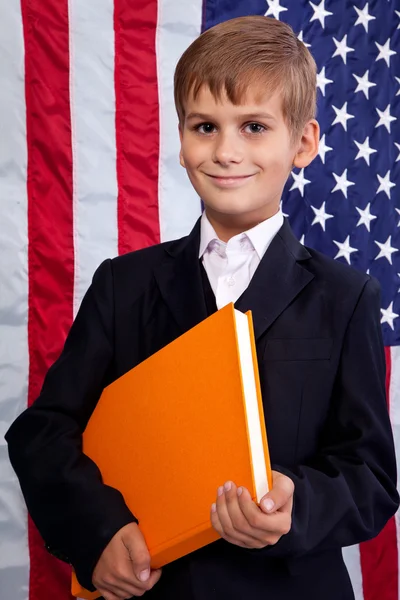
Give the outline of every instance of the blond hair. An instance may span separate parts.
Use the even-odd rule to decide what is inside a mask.
[[[203,85],[208,86],[215,99],[219,101],[224,91],[233,104],[238,105],[243,103],[250,85],[252,90],[257,89],[257,99],[266,93],[280,92],[282,96],[282,107],[284,119],[293,138],[297,138],[301,133],[305,124],[316,115],[316,65],[312,56],[304,44],[298,39],[290,26],[278,20],[262,16],[247,16],[229,20],[217,25],[200,35],[186,50],[181,57],[176,67],[174,79],[174,90],[175,104],[181,126],[185,119],[185,104],[191,93],[196,98]]]

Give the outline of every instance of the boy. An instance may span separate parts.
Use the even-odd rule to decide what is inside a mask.
[[[175,95],[181,143],[180,161],[205,206],[205,212],[188,237],[106,261],[97,270],[58,361],[50,369],[37,402],[17,419],[7,434],[11,461],[18,475],[28,507],[51,552],[73,564],[81,583],[90,589],[97,588],[106,600],[136,596],[164,599],[265,599],[349,600],[354,597],[340,548],[375,536],[398,508],[395,456],[385,399],[385,369],[379,318],[379,287],[375,280],[300,245],[280,211],[281,192],[293,166],[305,168],[318,152],[319,128],[315,119],[316,67],[311,55],[286,24],[263,17],[245,17],[222,23],[200,36],[181,57],[175,73]],[[138,525],[119,492],[103,484],[97,466],[81,453],[81,435],[104,386],[232,300],[240,311],[253,310],[262,392],[274,475],[273,488],[258,508],[238,482],[222,482],[209,516],[222,539],[159,570],[150,572],[148,551]]]

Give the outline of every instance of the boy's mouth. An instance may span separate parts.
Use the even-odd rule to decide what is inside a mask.
[[[213,181],[217,185],[221,187],[234,187],[244,183],[255,174],[248,175],[228,176],[221,176],[213,175],[207,174]]]

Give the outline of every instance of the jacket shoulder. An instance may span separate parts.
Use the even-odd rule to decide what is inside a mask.
[[[345,294],[353,293],[359,296],[368,282],[370,290],[380,291],[380,285],[377,279],[372,276],[328,256],[314,249],[307,247],[307,250],[311,256],[311,260],[308,262],[307,267],[321,283],[323,282],[337,294],[347,293]]]
[[[132,272],[132,269],[138,269],[142,272],[148,271],[157,266],[171,255],[177,249],[185,244],[189,237],[189,234],[181,238],[168,241],[157,244],[121,255],[112,259],[111,260],[113,270],[118,273],[127,271]]]

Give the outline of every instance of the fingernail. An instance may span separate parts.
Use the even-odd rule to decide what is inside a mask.
[[[214,502],[211,507],[211,510],[213,513],[216,512],[216,505]]]
[[[225,492],[226,491],[230,491],[230,490],[232,486],[231,487],[231,482],[226,482],[224,485]]]
[[[271,511],[274,507],[275,506],[273,501],[271,499],[267,499],[263,501],[263,505],[264,507],[267,511]]]
[[[150,575],[150,570],[148,569],[144,569],[146,570],[141,571],[139,575],[139,579],[144,582],[148,580]]]
[[[222,495],[224,491],[224,487],[222,486],[221,485],[218,489],[218,496],[221,496]]]
[[[243,490],[242,486],[241,488],[240,486],[237,490],[237,495],[240,496],[242,494]]]

